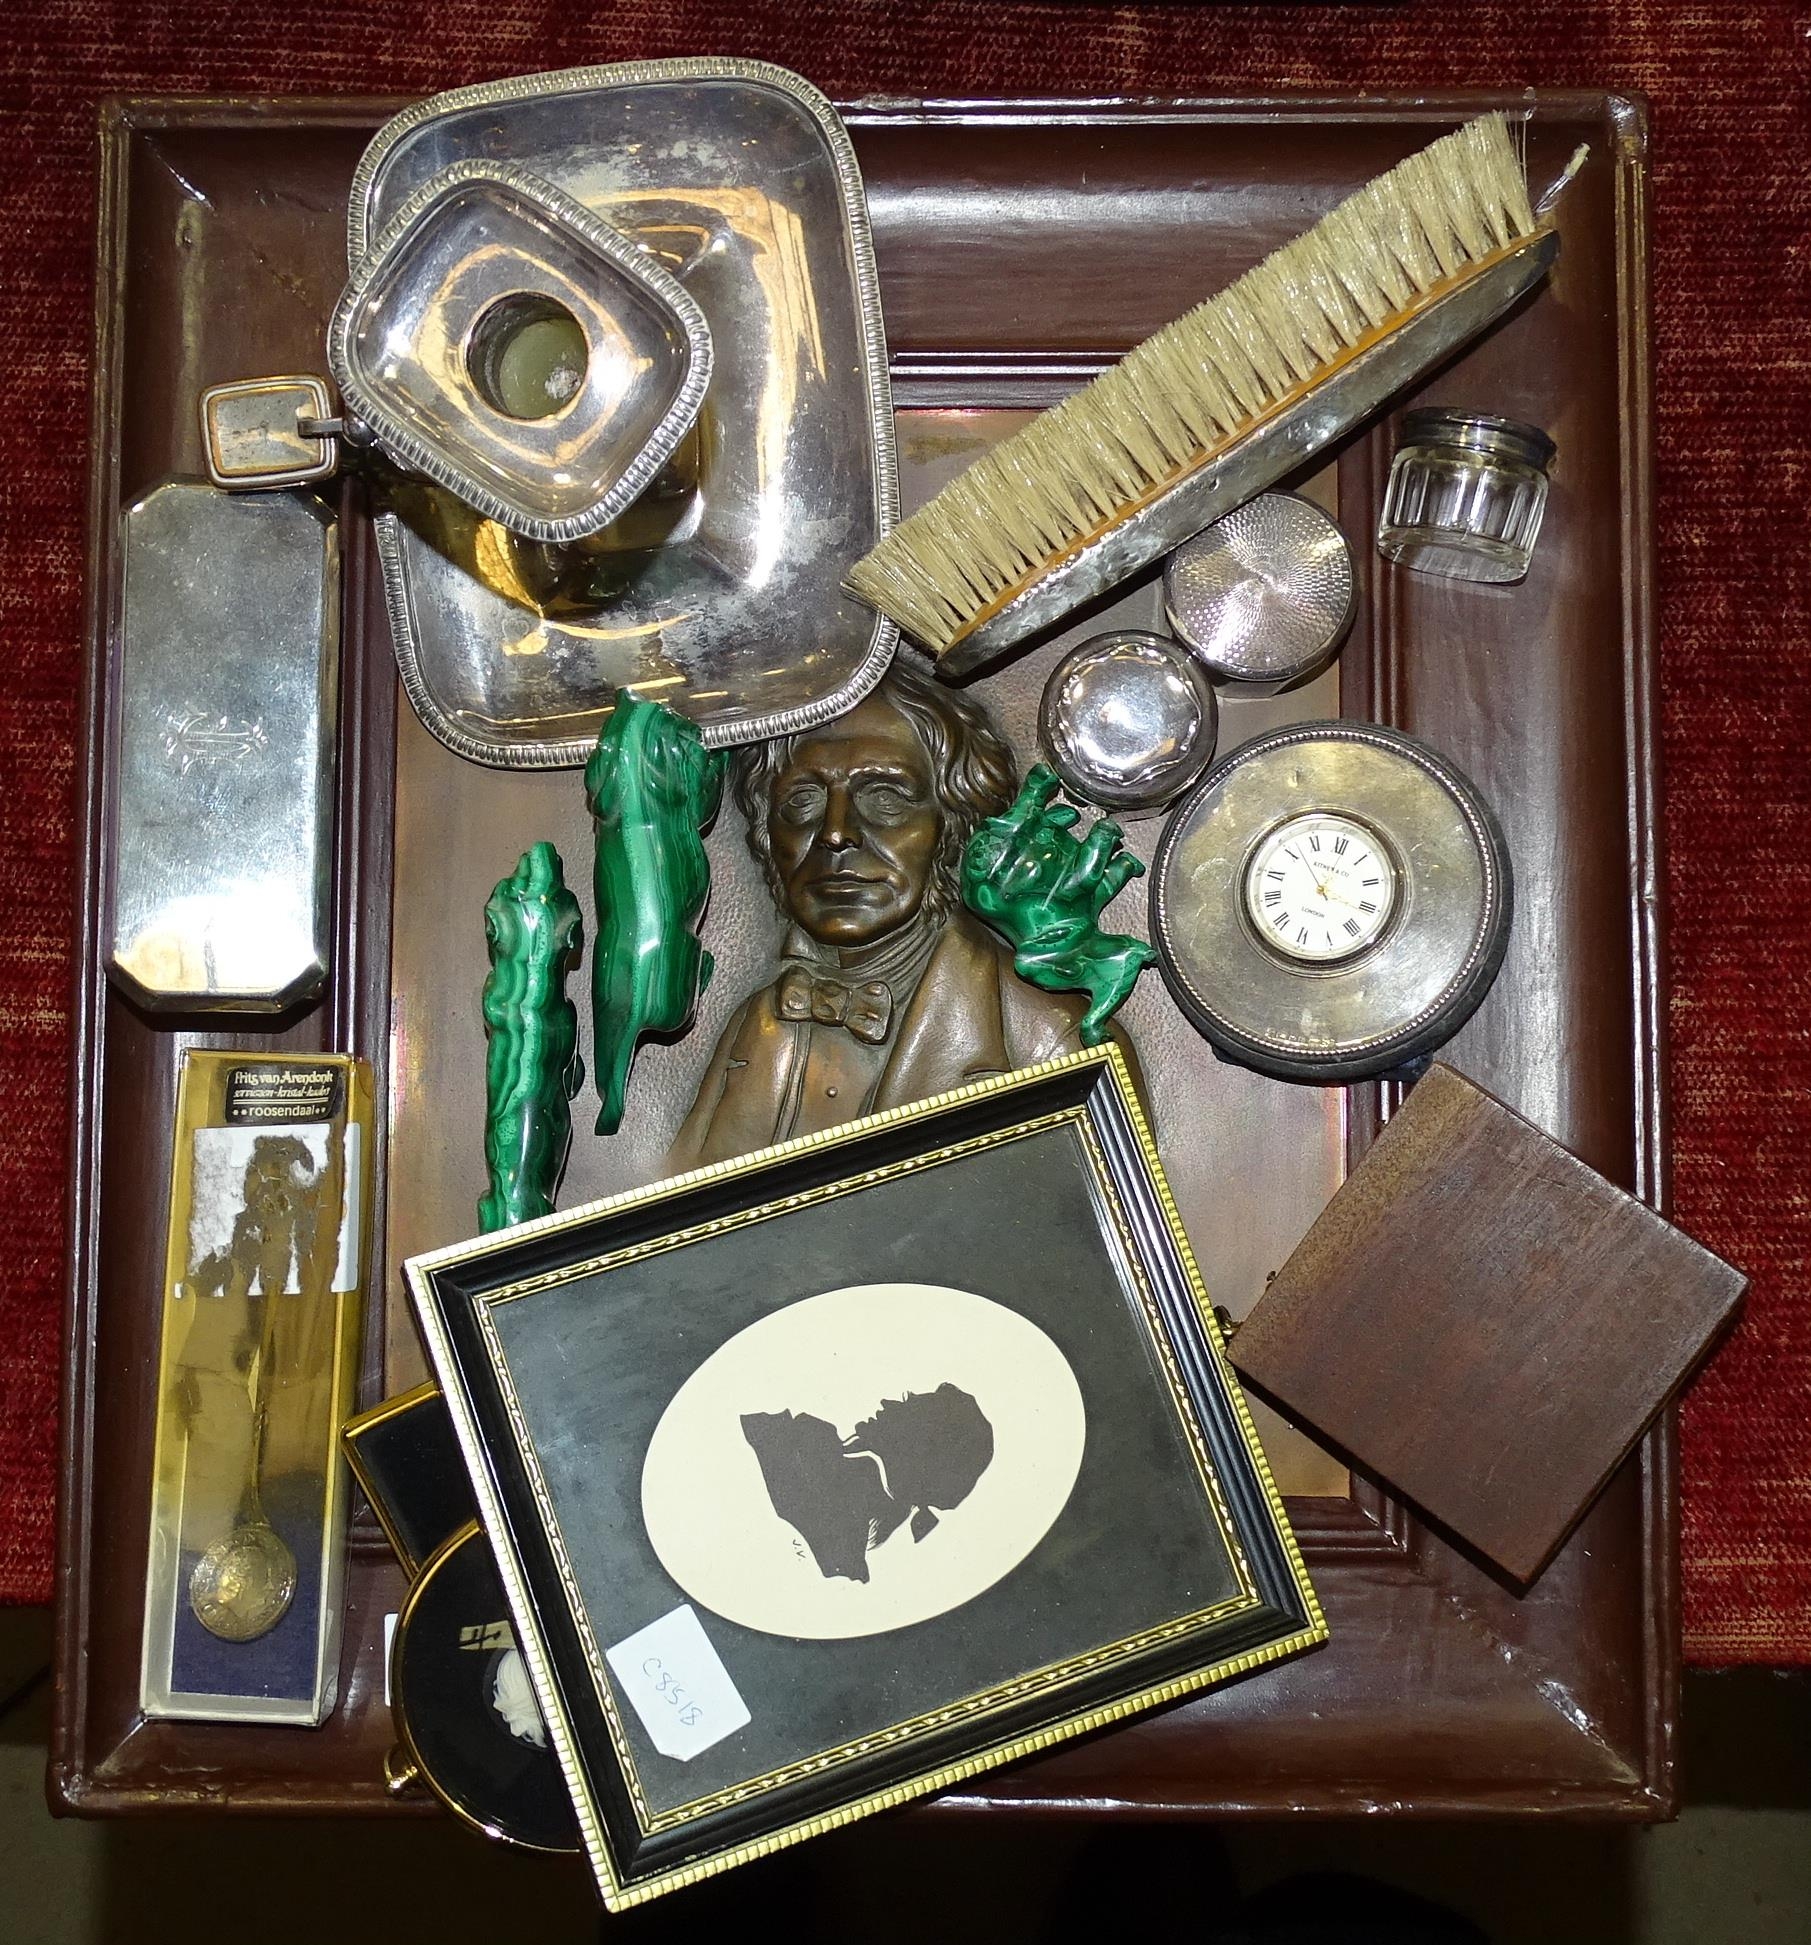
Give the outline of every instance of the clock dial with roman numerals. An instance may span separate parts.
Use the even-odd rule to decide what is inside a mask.
[[[1414,737],[1386,725],[1336,719],[1287,725],[1254,736],[1217,763],[1173,814],[1152,866],[1151,934],[1166,985],[1179,1007],[1222,1057],[1281,1079],[1328,1083],[1407,1074],[1458,1030],[1482,1000],[1504,959],[1513,901],[1509,854],[1490,807],[1449,757]]]
[[[1260,939],[1285,959],[1308,965],[1333,964],[1364,951],[1378,941],[1394,914],[1397,898],[1397,875],[1381,842],[1357,820],[1332,812],[1318,811],[1288,818],[1261,839],[1246,869],[1244,885],[1245,910]]]

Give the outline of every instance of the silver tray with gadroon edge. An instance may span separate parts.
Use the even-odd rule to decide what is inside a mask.
[[[610,528],[564,545],[515,536],[428,481],[392,477],[382,485],[374,520],[400,674],[425,726],[463,757],[506,769],[578,766],[588,757],[618,687],[665,702],[697,724],[712,747],[754,741],[826,720],[853,705],[884,673],[897,629],[840,588],[841,573],[895,522],[897,489],[887,358],[865,195],[847,135],[829,102],[795,75],[766,63],[713,58],[629,63],[498,81],[433,97],[399,114],[374,137],[353,179],[347,240],[354,275],[376,238],[421,186],[452,164],[475,157],[538,175],[654,255],[704,312],[715,351],[714,373],[696,424],[647,490]]]

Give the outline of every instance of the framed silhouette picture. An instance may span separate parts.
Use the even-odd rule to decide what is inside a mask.
[[[1167,1189],[1123,1056],[1109,1044],[410,1261],[407,1279],[492,1544],[531,1684],[605,1902],[618,1908],[1307,1648],[1326,1633]]]

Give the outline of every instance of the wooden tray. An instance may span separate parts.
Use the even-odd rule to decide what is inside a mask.
[[[1423,394],[1529,417],[1555,433],[1561,453],[1537,567],[1520,590],[1481,590],[1381,572],[1360,544],[1361,614],[1337,674],[1302,696],[1229,710],[1222,748],[1282,717],[1343,712],[1401,724],[1456,757],[1500,810],[1519,872],[1519,915],[1504,975],[1449,1057],[1602,1171],[1659,1205],[1663,1196],[1662,1006],[1655,891],[1644,117],[1627,98],[1562,94],[1116,103],[881,103],[848,110],[874,216],[909,501],[1026,409],[1049,402],[1461,115],[1528,106],[1531,174],[1548,180],[1581,140],[1592,156],[1563,205],[1564,254],[1552,285]],[[318,1732],[140,1721],[135,1708],[151,1437],[150,1382],[176,1056],[188,1044],[352,1048],[372,1059],[387,1112],[364,1396],[413,1381],[421,1366],[393,1270],[405,1253],[469,1233],[480,1186],[482,895],[531,837],[559,842],[575,882],[587,875],[590,840],[576,776],[485,772],[448,754],[400,706],[380,588],[357,489],[346,487],[345,673],[334,974],[322,1000],[272,1034],[151,1021],[106,987],[94,914],[106,871],[119,507],[163,474],[201,472],[194,399],[216,379],[320,366],[322,327],[342,279],[344,197],[358,152],[395,103],[154,99],[118,105],[105,116],[93,487],[85,885],[81,905],[54,1801],[94,1813],[181,1804],[346,1811],[385,1808],[382,1634],[402,1582],[373,1523],[356,1530],[338,1713]],[[915,1814],[985,1807],[1070,1813],[1570,1812],[1654,1818],[1669,1811],[1677,1670],[1676,1511],[1670,1424],[1649,1439],[1532,1593],[1519,1599],[1285,1427],[1266,1432],[1335,1638],[1301,1663],[996,1776]],[[1391,1105],[1378,1089],[1294,1090],[1217,1065],[1148,978],[1127,1015],[1153,1083],[1159,1140],[1216,1298],[1243,1312]],[[577,1140],[564,1203],[651,1176],[717,1031],[776,932],[730,816],[713,838],[718,976],[697,1030],[676,1049],[644,1052],[623,1137]],[[1357,540],[1373,525],[1391,444],[1386,428],[1352,441],[1313,483]],[[1038,688],[1058,647],[1040,648],[980,686],[1025,755]],[[1149,623],[1156,598],[1146,583],[1108,612]]]

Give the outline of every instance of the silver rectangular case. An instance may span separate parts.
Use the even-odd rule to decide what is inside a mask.
[[[140,1003],[155,1010],[281,1012],[319,988],[328,966],[339,646],[339,545],[332,514],[318,499],[298,491],[233,495],[198,482],[172,481],[148,491],[123,516],[124,569],[116,652],[119,658],[117,802],[105,918],[109,975]]]

